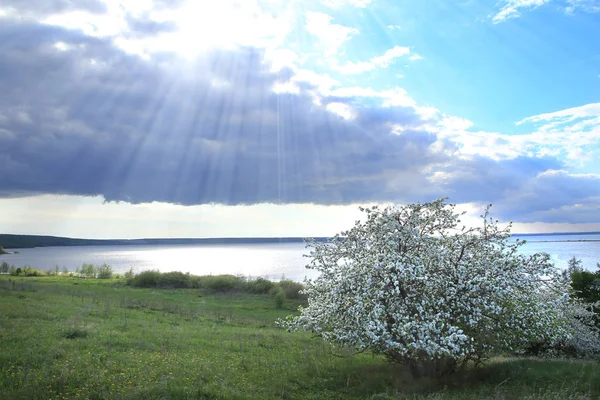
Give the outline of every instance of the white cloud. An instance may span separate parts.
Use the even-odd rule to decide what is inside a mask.
[[[373,58],[371,61],[376,65],[381,67],[386,68],[397,58],[410,54],[410,50],[408,47],[394,46],[381,56]]]
[[[582,166],[600,156],[600,103],[593,103],[581,106],[550,113],[541,114],[529,117],[517,122],[517,125],[533,124],[534,127],[530,133],[512,135],[493,132],[469,132],[466,124],[462,126],[458,123],[452,123],[461,120],[451,117],[450,124],[441,122],[440,137],[450,140],[460,145],[460,153],[467,156],[484,155],[497,160],[515,158],[521,156],[536,157],[561,156],[573,165]]]
[[[407,47],[395,46],[394,47],[386,51],[383,55],[371,58],[369,61],[347,62],[342,65],[338,65],[336,62],[332,63],[331,68],[336,71],[346,74],[358,74],[371,71],[377,68],[388,68],[397,58],[409,55],[411,50]]]
[[[596,0],[505,0],[499,12],[492,17],[492,21],[495,23],[503,22],[511,18],[520,17],[520,10],[532,10],[551,2],[555,4],[565,11],[567,14],[571,14],[578,10],[590,13],[600,12],[600,3]]]
[[[520,9],[533,9],[543,5],[551,0],[508,0],[504,2],[504,5],[496,15],[492,19],[494,23],[499,23],[511,18],[518,17]]]
[[[271,71],[280,71],[282,68],[287,67],[294,68],[299,58],[296,53],[288,49],[268,49],[265,55],[265,59],[271,64]]]
[[[368,6],[373,0],[323,0],[323,4],[326,6],[333,8],[338,8],[346,6],[352,6],[360,8],[364,8]]]
[[[387,25],[387,28],[392,30],[397,29],[399,30],[403,28],[399,25]]]
[[[405,89],[397,87],[393,89],[378,91],[371,88],[357,87],[341,87],[343,88],[336,89],[329,92],[329,95],[333,97],[352,98],[362,98],[381,99],[381,106],[386,107],[396,106],[417,108],[416,102],[410,97]]]
[[[593,103],[554,112],[541,114],[529,117],[517,122],[517,126],[528,122],[535,123],[544,123],[540,129],[544,131],[550,131],[554,130],[561,125],[570,123],[576,121],[584,122],[584,125],[592,127],[600,127],[600,103]],[[583,128],[580,124],[577,128]]]
[[[552,169],[544,171],[538,174],[537,177],[558,177],[556,176],[565,177],[585,178],[596,179],[600,179],[600,174],[584,174],[570,173],[565,170],[557,170]]]
[[[148,58],[155,52],[172,52],[193,59],[206,50],[216,48],[226,48],[239,45],[263,48],[276,48],[282,45],[293,26],[294,13],[291,7],[274,10],[265,10],[255,1],[243,1],[225,0],[217,2],[201,2],[188,0],[168,9],[161,7],[160,3],[147,0],[124,2],[112,0],[104,0],[107,7],[105,13],[93,13],[88,11],[76,10],[51,14],[41,21],[46,24],[81,31],[88,36],[112,38],[115,45],[130,54],[136,54]],[[170,24],[176,29],[168,29],[163,32],[154,32],[137,35],[129,22],[137,19],[157,24]]]
[[[318,38],[320,46],[322,47],[326,55],[331,56],[337,54],[340,50],[341,46],[353,36],[359,33],[358,29],[337,24],[332,23],[332,17],[324,12],[305,12],[306,22],[305,27],[307,31]]]
[[[326,105],[326,109],[331,112],[341,117],[346,120],[354,119],[356,118],[356,114],[352,107],[347,104],[337,102],[333,102]]]
[[[320,74],[308,69],[296,69],[294,75],[291,79],[291,82],[296,83],[306,83],[316,88],[318,94],[325,94],[330,92],[333,87],[340,86],[340,82],[326,74]]]
[[[565,9],[567,13],[572,13],[577,10],[580,9],[586,12],[600,12],[600,3],[596,0],[567,0],[567,6]]]
[[[414,54],[412,55],[411,55],[409,59],[412,61],[416,61],[421,60],[424,58],[420,55],[418,54]]]
[[[444,116],[439,124],[444,130],[460,131],[469,129],[473,126],[473,122],[466,119],[452,116]]]
[[[64,27],[69,29],[80,30],[85,34],[89,36],[100,37],[112,37],[121,35],[128,30],[127,23],[120,12],[116,15],[110,14],[99,15],[83,11],[72,11],[64,13],[52,15],[44,19],[42,22],[51,25]]]

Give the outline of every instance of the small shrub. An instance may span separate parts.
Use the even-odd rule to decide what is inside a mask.
[[[12,268],[11,266],[10,272],[9,272],[11,276],[18,276],[22,275],[22,269],[19,267],[18,266],[15,270],[14,265]]]
[[[207,289],[217,292],[223,292],[239,290],[243,290],[243,283],[244,283],[242,279],[233,275],[218,275],[216,276],[207,276],[201,277],[201,287]]]
[[[165,288],[190,288],[190,275],[177,271],[160,274],[158,281],[158,287]]]
[[[103,264],[102,266],[97,267],[97,278],[100,279],[111,279],[113,275],[113,271],[111,266],[107,264]]]
[[[202,277],[194,275],[190,275],[189,286],[191,288],[195,288],[197,289],[202,287]]]
[[[133,269],[134,268],[130,268],[127,272],[124,273],[123,277],[129,281],[129,280],[133,279],[135,275]]]
[[[32,277],[43,276],[44,274],[43,272],[37,269],[32,268],[29,266],[25,266],[27,267],[24,267],[22,272],[24,276]]]
[[[258,278],[253,280],[248,280],[246,283],[246,291],[257,294],[266,294],[270,292],[274,288],[275,284],[267,279],[262,278]]]
[[[2,262],[0,265],[0,273],[5,274],[9,273],[10,265],[6,262]]]
[[[83,264],[81,268],[76,268],[76,273],[80,276],[86,278],[96,278],[98,272],[96,266],[92,264]]]
[[[305,295],[300,293],[300,291],[304,290],[304,286],[301,283],[289,280],[281,280],[278,284],[284,293],[286,298],[291,299],[306,299]]]
[[[63,333],[63,337],[67,339],[71,339],[84,338],[88,336],[88,330],[82,328],[75,327],[68,329]]]
[[[282,309],[284,304],[285,299],[285,295],[282,290],[279,290],[275,295],[275,305],[277,309]]]
[[[134,276],[130,284],[135,287],[157,287],[160,279],[160,272],[156,270],[147,270],[149,271],[144,271]]]

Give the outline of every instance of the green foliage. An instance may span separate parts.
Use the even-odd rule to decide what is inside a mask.
[[[7,262],[3,262],[1,263],[0,264],[0,273],[5,274],[9,273],[10,266]]]
[[[86,278],[96,278],[98,272],[96,266],[92,264],[83,264],[82,267],[76,269],[76,273],[81,277]]]
[[[22,275],[22,269],[19,267],[16,268],[12,267],[11,267],[9,271],[9,274],[12,276],[18,276]]]
[[[291,299],[307,299],[306,295],[299,293],[305,288],[301,283],[289,280],[282,280],[278,282],[278,285],[282,290],[286,298]]]
[[[246,291],[250,293],[261,294],[267,294],[275,287],[274,283],[266,279],[262,278],[258,278],[253,280],[248,280],[246,283]]]
[[[124,273],[123,277],[128,281],[129,281],[134,278],[135,275],[134,272],[133,268],[131,268],[126,272]]]
[[[37,269],[32,268],[29,266],[27,266],[23,268],[23,272],[22,272],[24,276],[33,277],[39,276],[43,276],[44,274],[43,272]]]
[[[10,290],[8,275],[0,279],[0,330],[3,346],[0,355],[0,399],[80,398],[163,399],[343,399],[591,399],[600,397],[600,371],[598,364],[576,361],[532,359],[496,358],[484,366],[438,381],[427,379],[413,380],[406,369],[390,364],[382,357],[367,353],[353,355],[343,350],[334,354],[329,347],[307,334],[286,334],[272,322],[288,314],[290,310],[277,310],[273,294],[211,293],[195,290],[132,289],[112,280],[54,277],[11,279],[15,284],[14,290]],[[296,303],[288,298],[285,303],[287,309]]]
[[[306,300],[305,296],[298,292],[304,289],[303,284],[287,280],[275,283],[263,278],[249,279],[240,276],[228,275],[217,275],[197,276],[175,271],[171,272],[162,273],[156,270],[146,271],[134,275],[133,270],[131,270],[125,274],[128,284],[134,287],[147,288],[180,289],[191,288],[202,289],[209,292],[217,293],[236,292],[256,294],[270,294],[275,295],[280,291],[285,298],[299,300]]]
[[[600,301],[600,269],[595,272],[591,272],[584,270],[576,270],[570,273],[571,282],[571,286],[574,292],[575,296],[588,303],[592,303]]]
[[[84,328],[77,327],[73,327],[64,331],[63,336],[63,337],[67,339],[71,339],[86,338],[88,335],[88,330]]]
[[[97,278],[100,279],[111,279],[113,276],[113,271],[111,266],[107,264],[103,264],[102,266],[97,267]]]
[[[244,282],[243,278],[240,278],[233,275],[217,275],[213,276],[204,276],[200,277],[200,287],[204,289],[208,289],[209,291],[220,292],[229,292],[239,290],[241,291],[245,282]]]
[[[280,289],[276,292],[275,297],[275,304],[277,309],[282,309],[284,304],[285,299],[285,295],[281,289]]]
[[[161,273],[157,270],[148,270],[140,273],[134,276],[129,283],[131,286],[145,288],[157,288]]]
[[[182,288],[190,288],[190,275],[181,272],[175,271],[173,272],[168,272],[160,274],[158,280],[157,287],[164,288],[175,288],[173,289]]]

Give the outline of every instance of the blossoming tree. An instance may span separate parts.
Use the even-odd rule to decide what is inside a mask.
[[[393,362],[407,365],[415,376],[437,376],[452,372],[471,361],[478,363],[496,352],[518,349],[535,340],[549,341],[567,336],[566,324],[560,311],[568,300],[567,288],[546,254],[522,255],[517,252],[523,241],[510,241],[509,228],[501,229],[489,216],[489,206],[482,217],[482,226],[474,228],[461,227],[460,214],[455,212],[455,206],[441,199],[430,203],[394,207],[362,209],[366,214],[365,220],[327,242],[310,242],[310,267],[320,272],[319,278],[307,281],[308,306],[300,309],[300,315],[279,322],[289,329],[310,330],[333,344],[381,353]]]

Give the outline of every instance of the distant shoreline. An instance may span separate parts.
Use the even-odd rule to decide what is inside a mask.
[[[111,246],[134,245],[205,245],[250,244],[271,244],[304,243],[306,238],[298,237],[279,237],[229,238],[156,238],[134,239],[84,239],[50,236],[27,235],[0,234],[0,247],[7,249],[18,249],[42,247],[87,246]],[[600,237],[591,239],[563,239],[553,240],[549,238],[545,240],[528,240],[527,237],[542,236],[547,236],[600,235],[600,232],[586,232],[574,233],[529,234],[514,234],[513,237],[522,238],[530,243],[539,242],[600,242]],[[316,237],[315,240],[321,242],[330,239],[326,237]],[[7,252],[3,254],[11,254]]]
[[[110,246],[133,245],[192,245],[215,244],[269,244],[292,243],[303,243],[306,238],[296,237],[272,238],[161,238],[135,239],[79,239],[62,237],[27,235],[18,235],[0,234],[0,245],[7,249],[22,248],[52,247],[77,246]],[[323,237],[313,238],[317,241],[324,241],[328,239]]]

